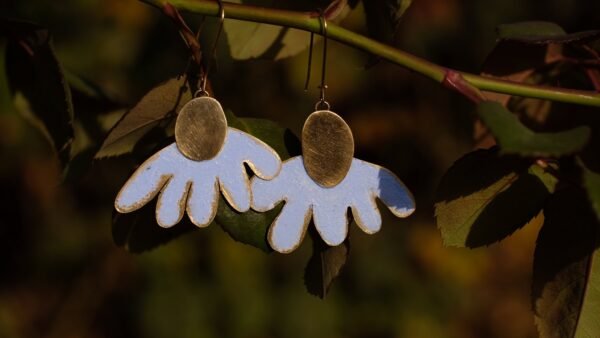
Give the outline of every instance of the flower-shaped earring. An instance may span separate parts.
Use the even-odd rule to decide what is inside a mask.
[[[249,210],[251,203],[251,192],[244,162],[248,165],[256,175],[264,179],[270,179],[277,175],[281,167],[281,160],[275,151],[266,144],[254,137],[239,130],[227,126],[225,114],[219,102],[209,96],[205,90],[208,68],[203,75],[201,86],[195,97],[184,106],[178,114],[175,127],[175,142],[159,151],[143,163],[129,179],[118,194],[115,203],[116,210],[122,213],[132,212],[142,207],[151,200],[160,192],[156,209],[157,223],[163,227],[171,227],[181,220],[186,209],[191,222],[200,227],[210,224],[215,216],[217,208],[219,188],[227,201],[236,211],[243,212]],[[221,19],[224,20],[224,13],[221,6]]]
[[[253,195],[252,208],[258,211],[268,211],[282,201],[286,204],[271,226],[268,235],[268,240],[272,248],[281,253],[287,253],[294,250],[300,245],[312,216],[316,228],[322,239],[330,246],[340,245],[347,238],[348,228],[347,211],[349,207],[357,224],[364,232],[371,234],[379,231],[382,221],[375,200],[379,197],[396,217],[406,217],[415,211],[415,204],[411,193],[401,181],[390,171],[377,165],[353,158],[354,144],[352,133],[349,127],[342,118],[330,110],[329,104],[324,99],[325,90],[326,26],[325,18],[321,16],[324,40],[324,50],[320,100],[316,104],[315,111],[306,119],[302,132],[302,155],[284,161],[280,174],[272,180],[265,180],[258,177],[253,178],[251,184]]]

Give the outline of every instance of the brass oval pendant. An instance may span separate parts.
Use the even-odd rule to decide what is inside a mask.
[[[328,110],[320,110],[312,113],[305,122],[302,132],[302,149],[304,166],[309,176],[318,184],[325,187],[333,187],[340,183],[345,177],[351,166],[354,152],[354,142],[352,133],[349,127],[341,117],[333,112]]]
[[[175,138],[177,146],[181,153],[191,160],[200,161],[211,159],[217,155],[223,146],[227,132],[227,121],[223,110],[219,102],[213,98],[205,96],[190,100],[180,111],[177,118],[175,128]]]

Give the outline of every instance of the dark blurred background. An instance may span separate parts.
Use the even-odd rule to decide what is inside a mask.
[[[375,63],[364,53],[331,41],[329,45],[328,98],[334,110],[346,119],[354,133],[357,157],[382,165],[394,171],[416,195],[418,213],[407,219],[397,220],[385,209],[383,230],[369,237],[354,227],[351,232],[351,256],[324,301],[307,293],[303,284],[304,266],[310,255],[310,240],[291,255],[266,254],[253,247],[238,243],[216,226],[192,232],[152,251],[134,255],[113,243],[111,232],[112,200],[132,169],[131,162],[123,159],[97,160],[80,181],[61,184],[60,167],[44,137],[21,117],[0,116],[0,337],[353,337],[537,337],[530,300],[530,280],[534,240],[540,225],[535,221],[500,244],[477,250],[444,248],[433,218],[433,197],[438,180],[452,162],[473,148],[473,107],[466,100],[423,77],[386,62]],[[2,2],[0,15],[33,21],[50,29],[58,58],[67,71],[95,83],[113,100],[129,107],[151,88],[183,71],[189,54],[174,25],[156,9],[135,0],[14,1]],[[557,21],[568,33],[598,27],[600,2],[585,0],[516,1],[414,0],[402,21],[396,43],[400,48],[445,66],[477,73],[487,53],[494,47],[496,25],[526,20]],[[316,101],[321,44],[316,45],[311,91],[303,92],[307,52],[282,60],[231,60],[226,37],[220,40],[217,70],[210,76],[216,97],[238,116],[269,118],[298,133]],[[360,6],[342,22],[347,28],[365,33],[365,24]],[[212,41],[215,21],[209,18],[203,40]],[[192,28],[200,18],[185,15]]]

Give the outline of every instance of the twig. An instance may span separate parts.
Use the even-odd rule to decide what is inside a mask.
[[[463,72],[459,72],[466,82],[480,90],[555,101],[600,107],[600,94],[590,91],[575,90],[553,87],[531,85],[502,80]],[[446,75],[447,68],[438,65],[421,58],[346,29],[332,23],[327,30],[329,38],[370,53],[414,71],[432,79],[438,83],[442,83]],[[318,14],[313,12],[299,12],[229,3],[225,3],[224,8],[228,19],[233,19],[264,23],[294,28],[320,34],[321,30]],[[140,0],[162,9],[168,3],[182,10],[204,15],[217,16],[219,12],[219,7],[216,1],[200,0]]]

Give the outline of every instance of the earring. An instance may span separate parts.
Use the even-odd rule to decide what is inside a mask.
[[[192,223],[200,227],[208,226],[215,217],[218,201],[218,192],[221,191],[228,203],[237,211],[244,212],[249,210],[252,197],[244,162],[248,165],[255,174],[263,179],[271,179],[277,175],[281,167],[281,160],[275,151],[258,139],[237,129],[229,127],[223,110],[219,102],[210,96],[206,90],[207,77],[210,67],[210,61],[202,75],[200,88],[193,97],[178,113],[175,128],[175,142],[161,150],[145,161],[128,180],[117,195],[114,206],[118,212],[127,213],[139,209],[160,193],[156,209],[156,221],[162,227],[170,227],[180,222],[186,210]],[[220,25],[213,47],[213,58],[222,28],[225,16],[223,7],[220,0]]]
[[[319,100],[315,106],[315,111],[306,119],[302,132],[302,155],[284,161],[279,175],[268,181],[255,176],[250,183],[253,194],[253,209],[263,212],[272,209],[283,200],[286,204],[269,229],[268,240],[273,249],[282,253],[291,252],[299,246],[305,234],[311,218],[322,239],[330,246],[340,245],[346,238],[348,231],[347,209],[350,208],[355,221],[364,232],[371,234],[380,230],[382,220],[375,201],[378,197],[391,211],[396,217],[407,217],[415,211],[415,204],[411,193],[401,181],[390,171],[377,165],[353,158],[354,142],[350,128],[340,116],[330,110],[330,105],[325,99],[326,83],[327,21],[321,12],[322,34],[324,38],[323,59]],[[311,58],[312,50],[309,50],[309,75]]]

